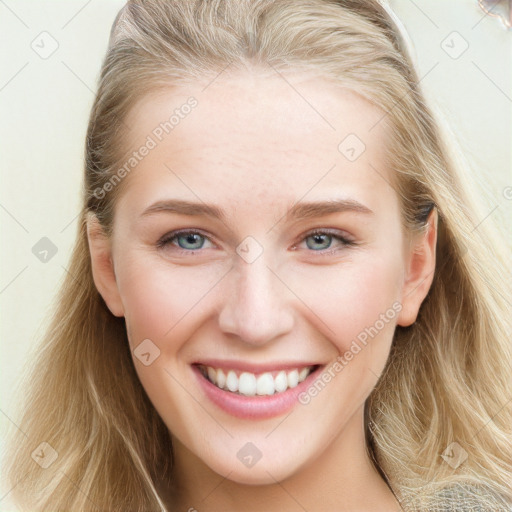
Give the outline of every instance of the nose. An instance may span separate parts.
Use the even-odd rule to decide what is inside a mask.
[[[291,293],[272,269],[267,265],[268,261],[262,256],[250,264],[240,259],[226,284],[226,298],[223,303],[219,315],[219,327],[224,333],[236,336],[242,341],[249,345],[259,346],[269,342],[291,331],[294,321],[292,308]]]

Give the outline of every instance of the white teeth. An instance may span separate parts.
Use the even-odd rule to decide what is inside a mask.
[[[276,392],[282,392],[286,390],[288,386],[287,376],[285,371],[282,371],[276,376],[275,381],[275,388]]]
[[[229,371],[227,375],[226,382],[226,386],[229,391],[233,392],[237,392],[238,390],[238,378],[235,373],[234,371]]]
[[[309,369],[307,368],[303,368],[299,373],[299,377],[298,379],[299,383],[303,381],[309,374]]]
[[[289,388],[293,388],[297,386],[298,384],[299,379],[299,375],[298,370],[293,370],[293,371],[287,374],[288,386]]]
[[[275,391],[275,384],[274,379],[270,373],[264,373],[258,377],[256,384],[256,393],[259,395],[273,395]]]
[[[249,396],[254,396],[256,393],[256,378],[254,374],[245,372],[240,375],[238,384],[239,388],[238,391],[242,394]]]
[[[212,382],[216,382],[216,385],[220,388],[223,389],[226,385],[226,376],[223,371],[220,368],[216,373],[216,381],[215,380],[215,374],[212,380],[211,378]]]
[[[275,376],[270,372],[266,372],[262,374],[256,375],[250,372],[243,372],[238,376],[234,370],[225,371],[208,366],[209,367],[202,366],[201,369],[204,376],[219,388],[247,396],[267,396],[286,391],[287,389],[296,387],[300,382],[304,381],[311,372],[314,367],[308,367],[286,371],[279,371]]]

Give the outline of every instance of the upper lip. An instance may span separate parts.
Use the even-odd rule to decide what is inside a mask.
[[[287,371],[306,367],[319,366],[321,363],[308,361],[294,361],[270,362],[262,364],[256,364],[245,361],[233,360],[203,359],[192,364],[197,365],[209,366],[216,369],[237,370],[258,374],[268,372],[283,370]]]

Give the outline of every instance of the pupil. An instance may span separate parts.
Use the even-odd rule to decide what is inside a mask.
[[[310,237],[314,240],[314,244],[319,244],[324,246],[319,248],[321,249],[329,247],[330,243],[330,235],[320,234],[315,234]],[[309,243],[307,247],[315,249],[315,247],[309,247]]]
[[[184,242],[185,247],[180,242],[180,245],[184,248],[188,248],[188,249],[192,248],[187,245],[188,244],[195,245],[195,247],[191,247],[195,249],[200,248],[202,244],[201,241],[201,236],[197,234],[191,233],[190,234],[184,235],[181,236],[180,239],[185,241]]]

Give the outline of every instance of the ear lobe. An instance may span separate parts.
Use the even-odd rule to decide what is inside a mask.
[[[120,317],[124,317],[124,309],[118,289],[112,260],[111,245],[111,241],[105,234],[97,218],[94,214],[89,212],[87,216],[87,234],[94,282],[98,291],[104,300],[107,306],[114,316]]]
[[[419,239],[413,241],[406,261],[408,262],[407,270],[402,289],[402,309],[398,317],[397,324],[404,327],[411,325],[415,322],[421,305],[427,295],[433,281],[436,262],[436,252],[438,225],[438,218],[437,209],[434,207],[427,220],[427,227],[425,232],[421,234]]]

